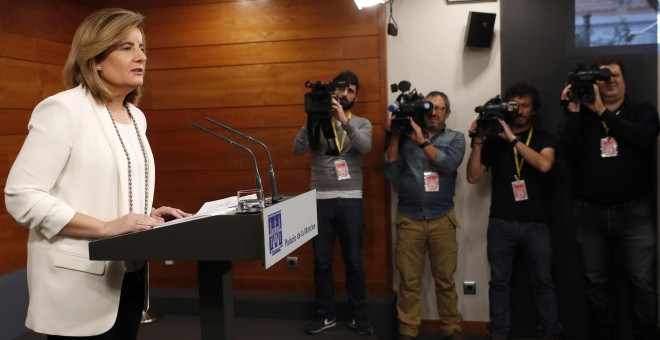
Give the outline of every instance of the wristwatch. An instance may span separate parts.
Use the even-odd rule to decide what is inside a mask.
[[[422,148],[426,147],[426,146],[431,144],[431,141],[427,138],[425,138],[423,143],[419,144],[419,147]]]
[[[520,139],[517,137],[515,137],[510,143],[512,147],[516,147],[515,146],[519,141],[520,143]]]

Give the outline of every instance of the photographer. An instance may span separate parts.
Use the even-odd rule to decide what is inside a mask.
[[[412,339],[418,335],[421,322],[421,282],[427,248],[434,278],[438,312],[442,326],[442,333],[449,339],[465,339],[461,327],[462,317],[457,308],[458,299],[454,279],[457,263],[457,250],[456,229],[459,225],[455,217],[453,200],[458,166],[463,160],[465,149],[465,140],[463,134],[446,128],[446,120],[451,113],[449,100],[444,93],[435,91],[427,95],[425,99],[433,103],[433,109],[423,115],[424,126],[420,127],[410,116],[409,121],[413,131],[403,136],[390,128],[395,115],[388,120],[387,131],[391,139],[386,151],[386,158],[383,164],[384,176],[391,180],[399,178],[398,203],[396,221],[397,239],[395,249],[395,263],[400,275],[400,283],[397,301],[400,339]]]
[[[560,137],[558,155],[571,163],[571,182],[577,242],[580,247],[585,269],[590,317],[589,329],[591,339],[609,339],[614,333],[613,327],[621,321],[613,319],[613,311],[610,305],[610,282],[613,275],[624,275],[630,286],[630,301],[634,318],[634,339],[656,339],[658,312],[657,278],[657,235],[654,202],[655,175],[653,170],[654,148],[660,128],[657,110],[649,103],[631,101],[626,95],[623,64],[618,58],[603,58],[594,63],[597,68],[608,68],[612,74],[608,80],[596,81],[593,87],[595,93],[593,102],[571,102],[572,84],[567,85],[562,92],[561,99],[565,106],[565,125]],[[613,258],[621,258],[624,272],[611,273]]]
[[[485,138],[481,135],[475,135],[478,121],[474,120],[469,133],[474,136],[467,167],[467,180],[473,184],[479,182],[488,170],[492,168],[492,193],[487,235],[487,254],[491,269],[489,296],[491,320],[488,327],[492,339],[507,339],[510,325],[510,286],[516,249],[520,248],[526,261],[526,268],[531,280],[538,319],[538,329],[542,339],[556,339],[561,329],[557,314],[556,294],[551,273],[552,252],[551,237],[548,225],[549,215],[547,197],[549,182],[547,173],[551,170],[555,157],[555,137],[548,132],[532,126],[532,120],[540,106],[540,97],[536,88],[523,82],[512,85],[505,93],[504,100],[517,102],[518,110],[506,113],[510,124],[500,119],[501,131],[498,136]]]
[[[307,325],[306,332],[314,334],[336,325],[336,318],[334,298],[334,283],[332,270],[335,239],[337,234],[341,246],[346,273],[346,289],[349,305],[349,325],[362,335],[373,334],[373,328],[367,319],[364,309],[365,291],[365,274],[361,258],[361,252],[363,244],[364,218],[362,198],[363,174],[362,168],[363,156],[371,150],[372,136],[372,125],[367,119],[353,115],[350,111],[356,101],[359,88],[358,78],[353,72],[345,71],[334,77],[332,84],[333,89],[330,109],[332,129],[335,138],[311,142],[317,146],[312,151],[311,188],[317,190],[318,235],[313,239],[313,245],[315,258],[314,269],[318,315]],[[294,140],[293,148],[295,155],[303,155],[310,147],[308,124],[305,124]],[[310,114],[308,118],[308,122],[317,118]],[[338,155],[334,155],[327,150],[337,150]]]

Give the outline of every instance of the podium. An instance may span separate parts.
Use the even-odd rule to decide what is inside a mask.
[[[89,253],[91,260],[145,260],[188,260],[197,262],[199,290],[201,334],[203,339],[232,339],[234,334],[234,315],[231,260],[261,260],[266,269],[317,235],[316,192],[313,190],[297,196],[289,197],[254,214],[242,214],[232,213],[192,219],[143,231],[111,237],[90,242]]]

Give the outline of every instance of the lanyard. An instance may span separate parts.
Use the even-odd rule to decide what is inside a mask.
[[[332,120],[332,124],[333,130],[335,137],[335,143],[340,154],[344,146],[347,133],[344,129],[341,143],[339,142],[337,134],[336,127],[337,122],[333,116]],[[347,119],[351,120],[352,113],[350,112],[349,111]]]
[[[519,180],[521,175],[521,171],[524,164],[524,158],[520,157],[522,158],[519,160],[517,148],[513,147],[514,157],[517,173],[516,179]],[[533,131],[533,126],[530,130],[525,145],[529,146],[531,139]]]
[[[601,121],[602,124],[605,130],[606,136],[610,137],[609,136],[609,128],[604,121]],[[615,114],[617,117],[620,114],[621,110],[620,108]]]

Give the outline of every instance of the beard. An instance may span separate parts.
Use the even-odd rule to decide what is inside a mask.
[[[528,118],[522,115],[521,115],[516,114],[511,116],[511,121],[510,125],[519,128],[527,126],[529,123],[531,118]]]
[[[354,106],[355,102],[355,100],[354,100],[350,102],[344,99],[340,99],[340,103],[344,112],[349,112],[352,107]]]

